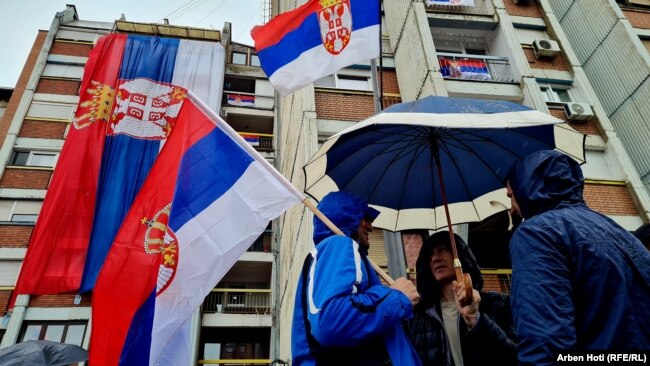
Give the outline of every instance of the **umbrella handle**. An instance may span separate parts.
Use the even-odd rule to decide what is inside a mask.
[[[465,300],[460,302],[460,306],[466,306],[471,304],[473,300],[473,292],[472,281],[470,275],[466,273],[463,273],[461,263],[459,259],[455,257],[454,261],[454,265],[455,269],[456,279],[460,284],[461,280],[465,285]]]
[[[304,205],[308,207],[326,226],[336,234],[345,236],[345,234],[315,206],[307,198],[302,201]],[[394,280],[378,265],[369,257],[366,258],[370,264],[376,272],[389,286],[393,284]]]

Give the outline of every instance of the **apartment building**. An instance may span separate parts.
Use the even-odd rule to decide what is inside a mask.
[[[226,50],[226,68],[222,102],[218,113],[273,165],[275,157],[273,139],[275,102],[273,89],[259,66],[259,61],[252,47],[230,41],[231,25],[226,23],[222,31],[181,26],[132,22],[123,18],[109,23],[80,19],[74,6],[70,5],[54,16],[50,29],[39,31],[15,89],[0,89],[0,162],[0,290],[0,307],[3,313],[0,323],[1,347],[31,339],[45,339],[80,345],[87,349],[91,330],[91,295],[62,294],[35,296],[19,296],[13,311],[9,312],[9,301],[27,249],[31,235],[79,100],[78,94],[85,63],[97,39],[110,32],[116,32],[220,42]],[[209,295],[194,319],[195,362],[200,363],[213,363],[231,359],[244,359],[253,364],[268,364],[273,353],[273,285],[276,274],[274,262],[277,251],[272,248],[273,231],[270,224],[268,229],[250,248]]]
[[[416,100],[431,95],[507,100],[526,105],[564,120],[574,128],[586,134],[587,162],[583,167],[586,182],[584,195],[588,205],[611,218],[628,230],[633,230],[650,219],[650,203],[648,185],[648,131],[650,127],[648,61],[650,9],[648,1],[621,0],[574,1],[546,0],[474,0],[474,6],[436,4],[427,6],[424,1],[392,0],[383,2],[382,42],[383,47],[381,76],[385,107],[395,102]],[[369,65],[354,65],[279,100],[276,109],[277,168],[299,188],[304,188],[303,166],[327,137],[375,113]],[[278,358],[290,359],[291,317],[297,282],[305,256],[312,247],[312,215],[303,207],[296,207],[286,213],[279,224],[279,248],[277,306]],[[509,238],[507,214],[500,213],[479,223],[458,225],[457,232],[467,238],[483,271],[486,290],[509,292],[511,268],[508,245]],[[387,233],[375,230],[371,241],[370,256],[394,277],[414,274],[415,262],[422,240],[422,232]],[[297,7],[294,1],[279,0],[272,3],[275,14]],[[455,72],[455,65],[465,65],[479,72]]]

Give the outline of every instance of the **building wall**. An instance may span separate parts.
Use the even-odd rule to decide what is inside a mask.
[[[574,51],[577,61],[584,71],[605,113],[631,160],[641,181],[646,187],[646,196],[650,189],[650,148],[647,142],[650,138],[650,101],[650,56],[633,28],[647,29],[650,22],[650,11],[622,11],[614,0],[599,0],[594,3],[590,2],[550,0],[544,3],[547,10],[552,11]],[[591,19],[589,28],[584,26],[584,19]],[[645,201],[644,197],[638,197],[640,201]],[[648,209],[646,204],[645,211],[647,217]]]

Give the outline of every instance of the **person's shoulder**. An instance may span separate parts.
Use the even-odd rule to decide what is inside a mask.
[[[319,256],[325,254],[342,254],[352,252],[352,239],[348,237],[340,235],[332,235],[321,241],[316,247],[317,252]]]

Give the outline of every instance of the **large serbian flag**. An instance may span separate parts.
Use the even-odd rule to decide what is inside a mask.
[[[100,273],[93,295],[93,330],[90,343],[90,365],[187,365],[191,363],[190,324],[191,316],[207,295],[273,219],[304,198],[296,189],[210,109],[189,93],[178,116],[177,124],[126,217]]]
[[[379,57],[380,43],[380,0],[310,0],[299,8],[279,15],[263,26],[255,26],[251,32],[261,64],[271,83],[282,95],[286,95],[330,74],[350,65]]]
[[[31,239],[14,294],[51,294],[79,290],[90,239],[92,234],[98,249],[92,256],[93,269],[89,269],[90,289],[105,254],[127,210],[173,125],[186,89],[199,90],[197,94],[213,108],[217,108],[220,102],[224,71],[224,49],[219,43],[180,40],[119,34],[112,34],[101,38],[91,52],[84,71],[79,104]]]
[[[126,41],[123,59],[116,88],[116,99],[111,121],[108,125],[97,194],[97,200],[92,231],[79,292],[91,291],[117,231],[158,154],[174,127],[177,115],[187,91],[191,90],[216,110],[220,103],[225,65],[224,49],[220,44],[176,39],[139,36],[129,36]]]

